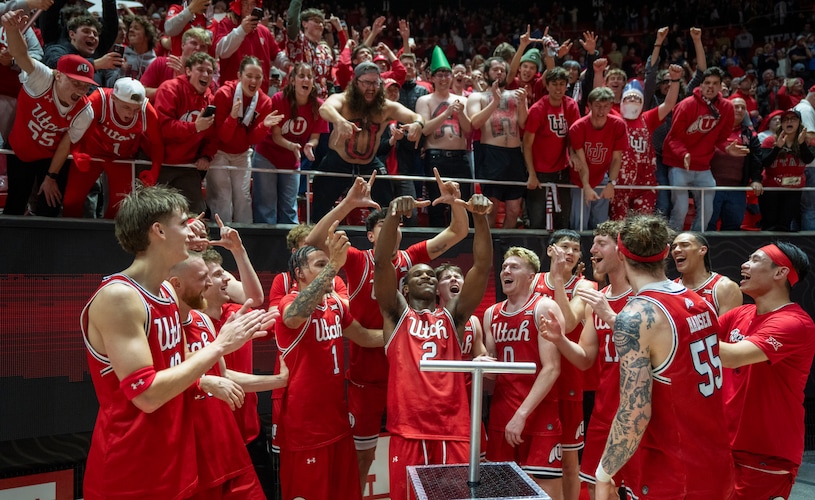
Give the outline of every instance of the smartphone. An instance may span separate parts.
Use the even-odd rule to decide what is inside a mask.
[[[264,13],[263,9],[258,7],[254,7],[252,11],[252,17],[254,17],[259,20],[263,18]]]
[[[118,44],[114,44],[112,48],[112,51],[117,53],[121,56],[125,56],[124,55],[125,48],[124,45]]]
[[[201,116],[205,118],[213,116],[215,114],[216,108],[214,105],[208,105],[205,109],[201,114]]]

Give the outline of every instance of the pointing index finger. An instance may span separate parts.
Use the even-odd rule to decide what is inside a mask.
[[[215,220],[219,228],[222,229],[225,227],[219,215],[216,212],[215,216]]]
[[[376,170],[374,170],[371,175],[367,183],[368,187],[371,188],[374,183],[377,174]]]
[[[438,169],[435,167],[433,169],[434,175],[439,186],[439,187],[443,187],[444,183],[441,177],[440,176]]]

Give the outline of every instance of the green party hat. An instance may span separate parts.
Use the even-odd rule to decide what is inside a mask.
[[[432,74],[441,69],[452,70],[452,69],[443,51],[439,46],[435,46],[432,55],[430,70]]]

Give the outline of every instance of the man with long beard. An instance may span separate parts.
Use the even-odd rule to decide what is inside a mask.
[[[475,161],[476,178],[482,179],[526,182],[528,177],[521,148],[522,140],[522,130],[525,125],[528,113],[525,89],[506,91],[508,63],[499,57],[492,57],[485,62],[484,69],[489,88],[483,92],[471,94],[467,102],[467,112],[474,130],[481,130],[481,154],[476,154]],[[482,192],[496,205],[500,202],[505,202],[505,211],[504,228],[514,228],[521,213],[522,198],[526,193],[526,187],[522,185],[499,185],[481,184]],[[495,214],[490,215],[490,226],[495,227]]]
[[[424,125],[422,117],[396,102],[386,100],[379,68],[373,62],[364,62],[355,67],[354,77],[344,93],[331,95],[320,108],[320,116],[334,126],[329,141],[329,151],[320,165],[320,170],[341,173],[367,176],[375,171],[382,174],[387,174],[385,166],[376,156],[381,136],[393,119],[404,124],[399,127],[411,141],[419,141]],[[338,197],[352,185],[353,179],[349,177],[329,177],[321,176],[314,179],[313,191],[321,194],[314,200],[313,213],[315,218],[320,219],[331,209]],[[373,199],[382,205],[388,204],[392,197],[388,183],[378,183],[373,191]]]

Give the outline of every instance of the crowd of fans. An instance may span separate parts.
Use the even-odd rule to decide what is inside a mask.
[[[134,10],[107,0],[96,13],[70,0],[15,0],[0,4],[4,17],[0,61],[0,136],[15,155],[0,156],[8,165],[6,215],[112,216],[132,177],[130,167],[114,160],[149,159],[151,164],[139,168],[141,183],[165,183],[182,190],[194,210],[217,212],[227,222],[297,223],[304,214],[298,214],[299,177],[278,170],[320,169],[330,127],[319,110],[323,100],[359,81],[353,67],[370,60],[380,67],[379,87],[414,112],[419,96],[433,92],[433,50],[438,46],[452,66],[451,95],[489,94],[487,58],[500,55],[507,63],[506,90],[524,89],[531,118],[535,104],[550,97],[558,65],[568,73],[565,97],[576,102],[580,116],[591,115],[594,128],[604,128],[606,111],[614,128],[618,118],[628,127],[627,142],[572,135],[570,120],[557,135],[568,162],[564,165],[542,165],[532,140],[522,140],[530,195],[544,187],[540,203],[527,202],[522,213],[508,208],[504,227],[591,228],[608,217],[621,218],[629,211],[660,210],[680,230],[686,222],[688,191],[625,190],[619,186],[730,186],[733,190],[694,192],[697,229],[815,230],[815,201],[809,192],[778,191],[815,185],[815,175],[807,168],[815,135],[815,34],[808,2],[718,2],[699,0],[680,5],[662,3],[627,5],[601,0],[551,5],[470,7],[442,5],[400,13],[389,5],[303,5],[303,1],[276,2],[194,0],[181,6],[151,1]],[[399,143],[409,140],[386,133],[379,153],[391,174],[431,175],[420,142],[416,155],[399,154]],[[686,129],[684,150],[672,109],[691,101],[697,85],[697,104],[709,107],[682,126],[701,125],[704,146]],[[555,189],[549,183],[562,181],[542,174],[559,172],[571,168],[573,185],[583,186],[581,171],[593,173],[587,188]],[[475,126],[468,139],[471,168],[479,179],[479,130]],[[394,193],[422,195],[423,184],[393,181]],[[87,59],[89,71],[75,71],[69,56]],[[36,99],[49,100],[49,84],[59,102],[50,109]],[[593,162],[594,147],[612,152],[602,161]],[[626,102],[639,103],[639,112],[626,114]],[[525,131],[541,141],[542,128]],[[580,207],[584,200],[593,204],[588,214]],[[647,118],[650,109],[660,109],[657,119]],[[38,113],[59,115],[51,123]],[[785,210],[773,209],[782,198]],[[54,69],[49,80],[42,68]],[[525,118],[518,125],[523,139]]]

